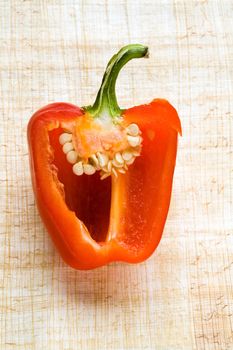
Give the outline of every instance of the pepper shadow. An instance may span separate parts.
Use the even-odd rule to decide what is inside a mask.
[[[86,271],[81,271],[75,270],[65,265],[56,252],[56,257],[59,261],[60,266],[59,281],[64,298],[68,297],[69,301],[76,304],[91,305],[95,306],[100,305],[107,305],[111,304],[116,306],[123,302],[127,304],[127,300],[129,304],[133,294],[141,295],[145,287],[140,278],[142,272],[146,267],[146,262],[136,265],[118,262],[92,270]]]

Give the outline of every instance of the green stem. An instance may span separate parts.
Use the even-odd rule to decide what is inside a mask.
[[[116,54],[112,57],[108,64],[102,80],[101,86],[99,90],[95,101],[93,106],[83,107],[94,117],[99,117],[107,115],[113,119],[118,117],[121,115],[122,111],[117,103],[116,92],[115,93],[116,80],[121,69],[127,62],[134,58],[139,58],[148,55],[148,48],[142,45],[138,44],[132,44],[124,47]]]

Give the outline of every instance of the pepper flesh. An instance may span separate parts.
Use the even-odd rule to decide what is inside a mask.
[[[77,269],[92,269],[106,264],[113,261],[123,261],[131,263],[141,262],[149,257],[157,246],[161,238],[169,207],[176,156],[178,135],[181,131],[180,121],[176,111],[166,100],[157,99],[148,104],[134,107],[124,111],[119,110],[116,105],[111,109],[110,114],[120,114],[125,124],[136,123],[142,132],[143,145],[141,154],[129,168],[125,174],[121,174],[117,177],[108,178],[101,182],[97,173],[91,176],[75,176],[61,149],[58,139],[61,132],[74,123],[77,119],[86,114],[93,114],[93,108],[82,108],[66,103],[54,103],[41,109],[33,115],[28,126],[28,137],[32,179],[34,191],[38,207],[43,221],[62,257],[69,265]],[[98,105],[98,116],[101,110]]]

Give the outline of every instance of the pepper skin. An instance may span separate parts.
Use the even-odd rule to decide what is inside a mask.
[[[118,105],[115,94],[115,83],[119,72],[123,65],[131,59],[146,56],[147,48],[141,45],[136,44],[124,47],[109,62],[96,100],[93,106],[80,108],[74,105],[66,103],[55,103],[42,108],[33,115],[28,126],[28,139],[32,180],[37,205],[42,219],[57,248],[65,262],[74,268],[82,270],[93,269],[114,261],[122,261],[132,263],[137,263],[145,260],[153,253],[161,238],[169,208],[176,157],[178,133],[181,133],[181,126],[177,111],[164,99],[155,99],[150,103],[125,110],[121,110]],[[91,118],[96,121],[101,116],[108,120],[106,130],[110,121],[117,124],[119,119],[122,126],[136,123],[141,131],[142,145],[141,152],[125,173],[114,176],[101,180],[98,172],[92,175],[76,176],[72,170],[72,165],[68,162],[59,142],[59,137],[64,130],[70,129],[82,119]],[[91,135],[88,142],[95,144],[95,138]]]

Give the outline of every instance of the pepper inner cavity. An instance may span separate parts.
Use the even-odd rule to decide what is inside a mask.
[[[80,122],[71,130],[63,130],[59,137],[59,142],[65,155],[67,160],[72,166],[73,173],[78,176],[85,174],[88,175],[92,175],[99,171],[101,180],[102,180],[112,175],[116,177],[120,174],[124,174],[130,166],[140,154],[142,145],[142,141],[141,132],[137,124],[133,123],[123,128],[120,124],[116,125],[111,124],[108,129],[104,128],[100,123],[90,124],[86,118],[85,120]]]
[[[111,177],[107,178],[106,181],[101,181],[99,174],[97,172],[92,176],[82,175],[84,176],[76,176],[72,170],[72,164],[68,162],[59,142],[59,136],[63,133],[64,129],[60,127],[49,132],[49,137],[52,154],[52,165],[56,166],[51,168],[53,172],[56,168],[55,176],[57,177],[59,184],[58,188],[64,191],[64,199],[67,207],[75,213],[78,219],[82,221],[88,230],[92,238],[99,243],[105,241],[108,232],[110,215],[111,199]]]

